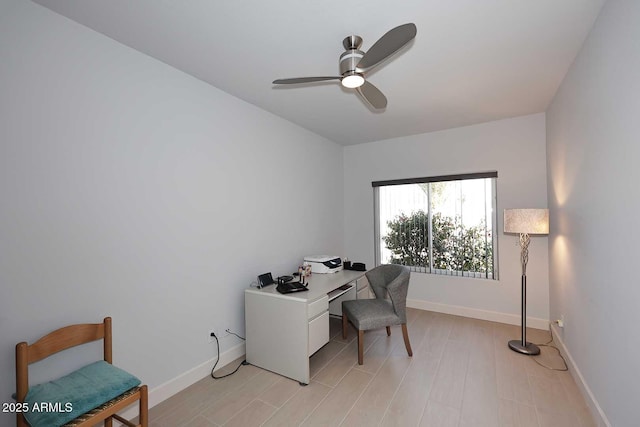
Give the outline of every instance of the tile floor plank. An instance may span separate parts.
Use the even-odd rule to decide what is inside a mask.
[[[398,387],[404,378],[407,371],[412,361],[406,354],[398,356],[392,355],[386,360],[377,374],[369,384],[367,388],[349,412],[342,425],[352,427],[360,426],[367,427],[378,424],[383,417]]]
[[[535,407],[510,400],[504,399],[500,399],[499,404],[499,425],[502,427],[538,427],[538,421]]]
[[[428,399],[457,409],[461,409],[467,371],[469,354],[469,346],[466,342],[449,340],[446,344],[436,376]]]
[[[301,425],[304,426],[338,426],[342,420],[365,389],[371,380],[373,376],[368,373],[353,369],[349,372],[318,406]]]
[[[266,427],[278,427],[299,426],[307,417],[323,400],[327,395],[331,392],[332,388],[314,381],[312,381],[308,386],[301,386],[300,390],[269,418],[263,425]]]
[[[420,427],[457,427],[459,423],[460,414],[458,409],[447,406],[434,401],[429,401],[426,407],[420,423]]]
[[[226,427],[260,427],[277,409],[277,408],[258,399],[255,399],[240,412],[231,418],[228,422],[223,425]]]
[[[411,363],[403,380],[386,410],[380,426],[387,426],[385,427],[400,426],[413,426],[418,425],[422,416],[439,364],[440,358],[425,352],[416,352],[413,357]]]
[[[256,398],[260,396],[281,377],[268,371],[262,371],[251,379],[241,387],[235,390],[214,402],[206,409],[202,413],[203,416],[214,423],[221,425],[227,422]]]

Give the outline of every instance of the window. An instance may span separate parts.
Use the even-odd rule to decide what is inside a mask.
[[[412,271],[436,274],[497,279],[497,256],[496,215],[496,188],[497,172],[482,173],[387,181],[373,182],[375,209],[376,264],[399,264],[409,266]]]

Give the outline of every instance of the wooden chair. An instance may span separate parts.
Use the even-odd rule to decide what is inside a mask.
[[[104,360],[80,369],[58,380],[55,387],[42,388],[48,384],[34,386],[30,389],[35,394],[42,390],[60,389],[67,392],[61,384],[70,384],[77,388],[82,384],[73,383],[75,378],[86,377],[88,372],[99,373],[112,382],[124,378],[137,385],[129,387],[127,382],[119,385],[128,388],[115,397],[110,397],[85,411],[81,408],[73,407],[77,403],[69,402],[75,411],[84,411],[77,416],[69,411],[73,419],[58,423],[70,427],[88,427],[103,421],[105,426],[111,427],[113,418],[128,427],[148,427],[148,391],[146,385],[139,385],[140,380],[112,365],[112,337],[111,318],[107,316],[101,324],[80,324],[68,326],[51,332],[30,345],[26,341],[16,345],[16,399],[18,403],[28,402],[29,383],[28,375],[29,364],[39,361],[61,351],[83,344],[102,339]],[[133,424],[116,413],[137,401],[139,405],[139,424]],[[26,427],[30,425],[23,413],[17,413],[17,427]],[[103,390],[95,393],[94,400],[106,394],[115,392]],[[82,393],[83,401],[96,387],[89,387],[86,393]],[[104,384],[103,377],[95,377],[96,384]],[[46,421],[32,421],[39,425]],[[93,370],[84,370],[95,365]],[[25,414],[30,418],[34,414]],[[54,395],[50,402],[56,400]],[[112,390],[117,389],[110,384]],[[76,372],[79,376],[73,377]]]
[[[407,267],[399,265],[381,265],[365,273],[370,285],[375,294],[376,299],[362,299],[342,301],[342,320],[343,338],[347,339],[348,322],[351,322],[358,331],[358,364],[363,365],[363,331],[386,327],[387,335],[391,334],[390,325],[401,325],[405,346],[409,357],[413,356],[407,329],[406,304],[410,275],[410,271]]]

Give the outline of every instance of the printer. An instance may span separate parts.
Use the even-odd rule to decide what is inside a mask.
[[[342,260],[339,256],[323,255],[316,255],[312,256],[308,256],[304,257],[304,265],[311,265],[311,273],[332,273],[337,272],[343,270]]]

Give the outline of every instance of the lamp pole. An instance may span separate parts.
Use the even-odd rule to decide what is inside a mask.
[[[521,259],[522,274],[521,277],[521,340],[511,340],[508,344],[512,350],[523,354],[532,355],[536,355],[540,354],[540,349],[535,344],[526,342],[526,268],[528,260],[528,248],[530,241],[530,237],[528,233],[520,233]]]

